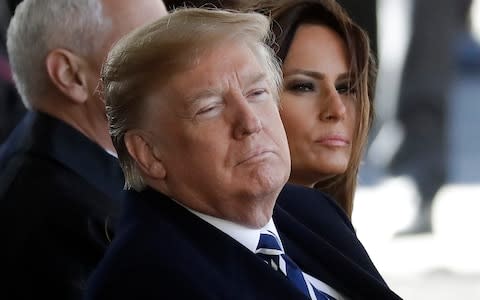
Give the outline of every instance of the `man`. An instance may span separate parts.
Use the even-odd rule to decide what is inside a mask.
[[[127,186],[135,190],[128,193],[124,215],[119,225],[116,238],[90,280],[86,299],[347,299],[399,299],[386,285],[376,271],[341,210],[319,192],[290,185],[284,192],[285,202],[296,201],[302,208],[289,213],[274,204],[290,174],[290,158],[286,136],[278,111],[278,94],[281,83],[280,67],[264,41],[270,32],[267,17],[253,13],[236,13],[192,8],[179,10],[124,37],[110,52],[102,71],[102,80],[112,137],[125,177]],[[301,212],[314,200],[318,203],[319,213],[311,214],[325,220],[315,221],[308,212]],[[296,214],[307,219],[300,221],[295,218]],[[342,249],[352,247],[344,253]]]
[[[0,255],[2,270],[6,275],[0,289],[6,299],[32,299],[36,298],[63,299],[76,299],[81,298],[86,279],[101,257],[111,238],[111,226],[119,207],[119,200],[123,184],[123,179],[109,134],[104,105],[97,92],[100,67],[111,45],[124,34],[167,13],[162,0],[24,0],[17,8],[8,28],[7,39],[8,52],[15,82],[24,103],[29,111],[0,150],[0,210],[2,245]]]

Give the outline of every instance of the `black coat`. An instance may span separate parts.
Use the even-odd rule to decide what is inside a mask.
[[[0,233],[2,244],[0,248],[0,264],[4,279],[0,282],[0,299],[80,299],[88,276],[102,256],[108,244],[111,233],[111,226],[119,212],[123,177],[117,159],[73,128],[58,120],[38,112],[29,112],[0,149]]]
[[[140,193],[130,192],[126,200],[125,216],[121,219],[115,240],[89,282],[86,299],[242,299],[306,299],[283,275],[274,271],[259,258],[238,242],[162,194],[149,189]],[[312,215],[323,221],[313,222],[310,229],[308,220],[298,219],[282,208],[280,204],[275,207],[273,218],[287,254],[307,273],[321,280],[351,299],[400,299],[387,286],[374,267],[360,243],[356,238],[351,225],[336,204],[320,192],[287,184],[283,192],[287,204],[294,201],[306,217],[315,209]],[[328,223],[329,228],[320,228]]]

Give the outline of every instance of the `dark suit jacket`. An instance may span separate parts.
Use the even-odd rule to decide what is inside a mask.
[[[123,178],[117,159],[107,153],[99,146],[71,127],[58,120],[41,113],[29,112],[7,140],[0,148],[0,264],[4,279],[0,283],[0,299],[80,299],[88,276],[103,254],[109,242],[107,236],[113,217],[117,216],[120,205],[119,199],[123,185]]]
[[[273,270],[241,244],[160,193],[149,189],[141,193],[130,192],[126,201],[125,214],[120,223],[115,240],[89,282],[86,299],[273,299],[306,299],[285,277]],[[310,199],[316,198],[315,209],[317,218],[325,218],[331,227],[326,229],[310,228],[279,206],[275,208],[273,217],[287,253],[306,272],[325,282],[352,299],[400,299],[385,284],[352,232],[351,226],[332,201],[314,190],[287,185],[287,193],[293,193],[294,197],[286,201],[299,200],[297,205],[304,206],[303,197]],[[348,243],[352,248],[346,254],[341,251]],[[337,247],[334,242],[349,238],[351,242],[343,242]],[[332,231],[327,237],[320,234],[325,231]]]

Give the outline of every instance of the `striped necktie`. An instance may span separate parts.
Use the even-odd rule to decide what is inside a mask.
[[[310,283],[306,280],[301,270],[285,253],[278,239],[272,231],[262,231],[259,242],[257,247],[256,254],[260,257],[276,271],[283,273],[298,289],[311,299],[316,300],[335,300],[334,298],[317,289]]]

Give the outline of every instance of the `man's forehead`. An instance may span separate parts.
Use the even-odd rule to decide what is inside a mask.
[[[196,98],[206,96],[225,93],[232,89],[243,89],[260,82],[267,80],[267,75],[265,71],[259,68],[245,66],[241,68],[233,68],[229,71],[225,70],[220,72],[216,72],[213,70],[206,72],[198,71],[200,70],[193,71],[189,74],[184,73],[180,73],[166,86],[171,88],[188,101],[194,101]]]
[[[173,76],[172,79],[179,82],[192,80],[188,87],[193,87],[198,84],[200,86],[212,86],[229,81],[237,81],[243,84],[247,84],[253,81],[259,80],[266,76],[266,69],[258,62],[257,58],[248,47],[237,47],[223,46],[208,50],[193,60],[189,67]]]

